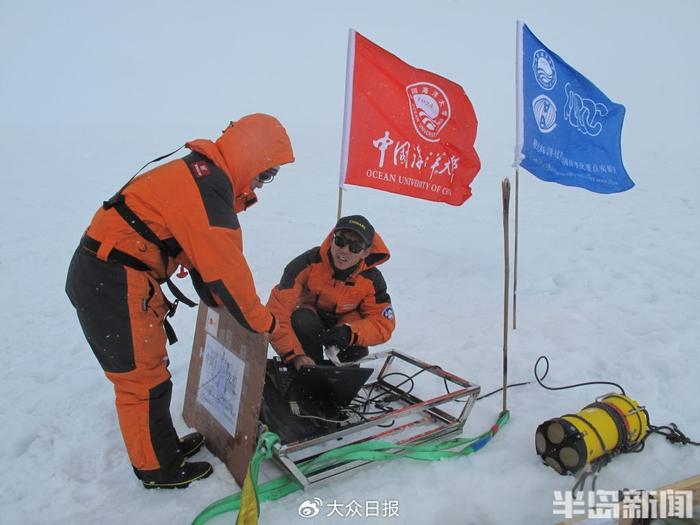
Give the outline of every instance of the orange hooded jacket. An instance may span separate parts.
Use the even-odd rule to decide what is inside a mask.
[[[293,162],[294,158],[290,141],[284,128],[275,118],[264,114],[252,114],[232,123],[215,142],[199,139],[185,144],[193,152],[183,158],[172,161],[138,176],[121,191],[127,206],[171,249],[165,265],[158,246],[143,239],[114,209],[98,209],[85,235],[99,242],[98,258],[108,260],[111,250],[118,250],[145,263],[154,277],[161,282],[170,276],[180,263],[191,271],[193,282],[201,298],[210,305],[225,305],[243,326],[255,332],[265,332],[274,328],[274,318],[262,304],[256,292],[252,275],[242,251],[242,235],[236,212],[244,210],[257,200],[250,186],[253,178],[268,168]]]
[[[346,324],[352,329],[352,345],[367,346],[380,344],[389,340],[395,327],[394,313],[383,276],[377,267],[389,259],[390,254],[380,235],[375,233],[370,253],[346,279],[340,280],[334,279],[334,269],[329,254],[332,238],[332,231],[319,247],[312,248],[290,262],[285,269],[280,282],[271,292],[267,306],[276,318],[278,325],[270,341],[277,353],[287,362],[305,353],[291,325],[291,313],[298,308],[313,308],[327,325],[334,326]]]

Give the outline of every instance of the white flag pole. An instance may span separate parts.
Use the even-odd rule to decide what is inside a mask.
[[[522,54],[523,50],[522,45],[523,25],[522,21],[517,20],[516,25],[516,76],[515,80],[516,92],[516,125],[515,168],[515,194],[514,227],[514,253],[513,276],[513,328],[515,331],[517,324],[516,318],[517,306],[517,278],[518,256],[519,232],[519,171],[518,167],[522,158],[523,134],[523,104],[522,89],[523,61]]]
[[[347,55],[346,68],[346,84],[342,142],[338,198],[337,219],[341,218],[342,210],[342,199],[344,182],[346,175],[348,160],[350,133],[350,129],[352,117],[352,102],[354,67],[356,31],[350,27],[349,31]]]

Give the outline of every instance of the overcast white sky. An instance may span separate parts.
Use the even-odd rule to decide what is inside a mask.
[[[500,383],[502,251],[500,180],[511,175],[515,134],[515,26],[518,17],[546,44],[627,109],[623,138],[623,159],[636,188],[622,195],[604,196],[541,182],[523,173],[521,190],[520,329],[511,335],[511,378],[529,380],[536,355],[549,354],[553,384],[600,378],[621,381],[631,395],[647,405],[655,425],[675,421],[693,437],[700,438],[697,342],[700,335],[700,204],[698,196],[700,133],[700,31],[700,4],[696,0],[591,2],[523,1],[468,2],[459,0],[370,2],[276,1],[63,2],[2,0],[0,6],[0,157],[3,161],[0,201],[0,277],[4,294],[0,346],[5,364],[0,370],[0,415],[6,430],[0,461],[7,469],[0,483],[0,523],[187,523],[206,504],[235,490],[233,480],[214,456],[215,476],[179,493],[145,493],[132,476],[114,417],[112,391],[87,347],[62,289],[68,260],[94,210],[146,162],[196,137],[214,138],[230,120],[259,110],[278,116],[290,133],[298,161],[263,192],[260,204],[242,217],[247,255],[263,300],[290,259],[320,241],[335,219],[348,31],[350,26],[413,65],[434,71],[463,85],[480,119],[476,145],[483,167],[473,186],[474,196],[459,209],[356,187],[345,193],[344,210],[370,216],[394,255],[384,270],[399,324],[390,346],[438,365],[491,389]],[[532,445],[535,427],[544,420],[577,410],[605,391],[592,389],[553,394],[531,386],[510,394],[513,419],[493,443],[471,458],[427,465],[405,462],[383,465],[263,507],[264,523],[302,523],[295,510],[306,496],[343,500],[398,499],[404,523],[551,523],[552,490],[566,490],[574,483],[540,464]],[[698,473],[699,451],[670,446],[657,437],[643,454],[615,459],[598,482],[602,488],[653,487]],[[181,309],[174,321],[182,342],[170,350],[175,387],[172,411],[179,431],[186,430],[180,416],[195,314]],[[479,434],[495,420],[500,403],[495,397],[476,406],[464,434]]]

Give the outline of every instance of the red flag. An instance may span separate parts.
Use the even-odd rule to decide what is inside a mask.
[[[477,119],[471,103],[460,85],[428,71],[412,67],[351,29],[348,53],[348,69],[341,183],[371,187],[386,191],[458,206],[471,196],[470,184],[480,169],[480,161],[473,147],[477,129]]]

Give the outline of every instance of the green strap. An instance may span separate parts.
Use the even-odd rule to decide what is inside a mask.
[[[510,411],[503,411],[499,415],[496,423],[487,431],[476,437],[470,438],[456,438],[440,442],[417,445],[400,445],[384,441],[373,441],[353,444],[329,451],[299,465],[299,470],[306,475],[330,464],[335,465],[358,460],[379,461],[392,460],[404,457],[424,461],[433,461],[468,455],[477,451],[489,442],[493,437],[509,420]],[[272,501],[286,496],[303,488],[292,476],[284,476],[258,486],[257,481],[261,461],[272,458],[272,446],[279,441],[279,436],[270,432],[263,432],[260,437],[250,467],[258,502]],[[194,519],[192,525],[202,525],[214,517],[223,513],[239,510],[241,503],[241,492],[219,499],[207,507]]]

